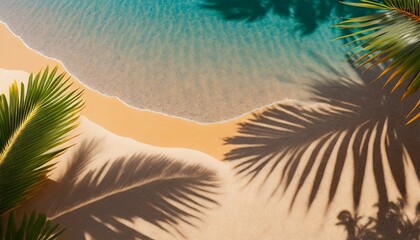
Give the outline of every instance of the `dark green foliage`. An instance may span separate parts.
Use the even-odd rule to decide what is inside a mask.
[[[32,212],[29,218],[25,213],[22,220],[17,227],[17,222],[16,217],[14,212],[10,212],[8,219],[7,224],[4,228],[2,222],[0,218],[0,239],[3,240],[53,240],[58,238],[64,230],[59,230],[58,225],[53,223],[47,219],[45,214],[38,214],[38,215],[34,212]]]

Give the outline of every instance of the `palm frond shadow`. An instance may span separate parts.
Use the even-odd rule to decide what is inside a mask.
[[[375,12],[373,10],[357,9],[346,7],[337,0],[260,0],[203,0],[201,6],[205,9],[216,11],[224,19],[230,21],[240,21],[253,22],[265,18],[267,15],[272,14],[285,18],[294,19],[298,24],[298,29],[304,36],[312,33],[318,28],[321,23],[328,21],[333,13],[341,17],[346,17]]]
[[[183,163],[164,155],[137,154],[130,157],[123,157],[107,162],[99,169],[86,171],[86,167],[98,148],[94,140],[90,142],[83,142],[80,150],[74,157],[66,172],[59,180],[55,187],[48,190],[49,196],[54,196],[49,201],[47,209],[43,209],[53,221],[67,228],[65,234],[67,239],[84,239],[84,233],[88,234],[94,239],[153,239],[145,233],[140,232],[123,223],[121,219],[129,222],[136,218],[140,218],[150,223],[164,231],[175,236],[184,237],[183,232],[177,228],[178,224],[183,223],[196,227],[195,223],[199,222],[205,211],[219,204],[214,199],[218,182],[215,172],[202,166]],[[84,177],[79,176],[85,172]]]
[[[418,146],[420,142],[420,128],[418,123],[406,124],[406,115],[416,103],[418,95],[412,97],[406,101],[400,102],[403,91],[391,93],[383,89],[382,81],[371,82],[378,75],[373,71],[362,73],[360,69],[358,74],[362,82],[352,81],[345,77],[334,79],[325,78],[321,81],[315,82],[311,89],[314,95],[313,100],[316,104],[308,105],[296,103],[278,103],[260,113],[254,114],[253,118],[239,125],[238,135],[225,139],[225,144],[233,145],[233,149],[225,155],[225,160],[233,162],[238,175],[252,181],[265,171],[264,182],[270,177],[278,178],[278,184],[274,187],[273,195],[282,189],[287,192],[294,178],[298,179],[296,188],[292,189],[293,197],[290,207],[291,209],[303,187],[311,184],[307,207],[311,206],[320,192],[321,182],[331,178],[326,198],[327,206],[334,200],[342,175],[346,161],[351,161],[354,168],[353,181],[353,200],[354,208],[359,207],[367,164],[373,164],[373,172],[379,197],[379,204],[385,204],[389,201],[384,171],[385,164],[389,165],[394,180],[402,197],[406,199],[407,193],[404,165],[411,160],[418,177],[420,176],[420,154],[418,154]],[[326,171],[329,164],[333,164],[333,173],[327,177]],[[313,182],[309,175],[315,171]]]

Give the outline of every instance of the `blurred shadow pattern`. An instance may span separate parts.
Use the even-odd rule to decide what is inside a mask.
[[[206,209],[215,207],[219,204],[212,198],[217,194],[218,180],[214,171],[199,165],[188,164],[164,155],[137,154],[105,162],[99,169],[87,170],[88,165],[98,151],[98,140],[84,141],[71,161],[67,171],[60,178],[56,184],[46,191],[49,196],[42,199],[48,203],[39,204],[38,209],[44,211],[50,219],[66,228],[65,237],[69,239],[84,239],[87,233],[94,239],[153,239],[144,233],[135,230],[120,220],[124,220],[129,222],[138,217],[175,236],[184,237],[183,233],[177,227],[179,223],[183,222],[196,227],[195,223],[204,213]]]
[[[416,240],[420,239],[420,202],[417,203],[417,208],[414,216],[412,216],[406,206],[406,202],[400,199],[395,202],[390,202],[381,208],[378,208],[376,217],[369,216],[367,220],[355,213],[354,215],[350,212],[346,210],[340,212],[337,218],[339,220],[336,225],[344,227],[344,228],[347,233],[347,239],[352,240],[374,240],[378,239],[385,240]]]
[[[223,19],[228,20],[245,21],[250,22],[260,20],[265,17],[270,13],[281,17],[294,19],[298,24],[298,30],[303,34],[311,34],[317,29],[320,24],[330,20],[333,15],[341,17],[347,17],[371,13],[374,12],[369,10],[346,6],[342,4],[337,0],[204,0],[202,7],[206,9],[213,10],[219,13]]]
[[[311,185],[308,204],[308,209],[319,193],[321,182],[331,178],[327,200],[328,207],[333,200],[336,194],[346,161],[351,161],[354,168],[353,185],[353,202],[355,208],[359,207],[367,164],[372,164],[380,204],[388,204],[387,188],[384,171],[384,164],[388,164],[401,196],[405,199],[407,194],[404,165],[411,161],[419,178],[420,174],[420,156],[418,148],[420,141],[420,120],[406,126],[406,115],[416,103],[420,93],[415,94],[406,100],[400,102],[404,87],[391,94],[383,86],[383,81],[371,82],[382,69],[377,68],[362,74],[360,70],[356,71],[362,81],[353,81],[346,77],[332,79],[324,75],[321,81],[316,81],[311,88],[314,104],[278,103],[259,113],[254,114],[253,118],[239,125],[238,135],[225,139],[225,144],[233,145],[233,149],[225,155],[225,160],[233,162],[238,174],[252,181],[264,171],[265,182],[269,176],[278,177],[278,183],[274,190],[273,195],[284,185],[284,192],[288,189],[293,179],[298,179],[292,202],[291,208],[305,183]],[[328,164],[333,164],[332,176],[325,173]],[[313,180],[309,180],[309,175],[315,171]],[[302,172],[297,171],[301,164]]]

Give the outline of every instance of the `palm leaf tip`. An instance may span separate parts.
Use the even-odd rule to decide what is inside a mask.
[[[420,87],[420,60],[419,56],[420,48],[420,0],[385,0],[381,3],[372,1],[362,0],[359,2],[343,2],[348,5],[364,8],[371,8],[379,10],[381,12],[370,15],[352,18],[341,22],[335,26],[341,29],[354,30],[355,31],[340,38],[341,39],[351,39],[351,43],[355,43],[350,51],[356,54],[361,53],[359,58],[354,59],[354,64],[358,67],[365,66],[369,69],[379,64],[390,61],[383,72],[377,78],[386,76],[385,86],[393,81],[393,86],[392,91],[401,86],[406,86],[406,90],[403,98],[417,91]],[[408,120],[411,121],[417,116],[413,116]]]
[[[48,67],[35,76],[31,74],[26,89],[24,84],[19,85],[15,82],[10,86],[8,98],[5,94],[0,95],[0,215],[18,206],[20,202],[33,195],[46,179],[54,164],[52,160],[64,152],[68,147],[61,146],[71,138],[67,134],[77,126],[76,122],[84,102],[80,99],[82,92],[78,90],[69,91],[71,85],[68,79],[64,79],[65,74],[56,75],[57,67],[50,72]]]

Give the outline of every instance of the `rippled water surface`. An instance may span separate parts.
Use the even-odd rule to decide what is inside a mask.
[[[221,12],[202,7],[203,1],[195,0],[0,0],[0,18],[31,47],[49,56],[61,60],[73,75],[89,86],[101,92],[118,97],[133,106],[205,122],[218,121],[234,117],[257,108],[286,98],[305,99],[309,97],[308,86],[316,75],[335,76],[339,72],[351,72],[349,67],[343,63],[344,58],[338,42],[331,40],[339,34],[330,25],[337,21],[336,17],[328,15],[309,33],[302,33],[301,24],[293,18],[271,14],[254,21],[226,20]]]

